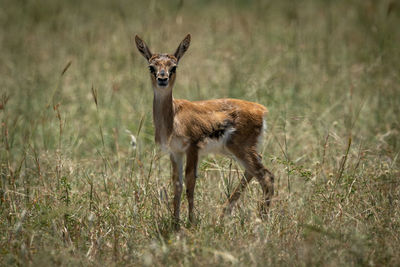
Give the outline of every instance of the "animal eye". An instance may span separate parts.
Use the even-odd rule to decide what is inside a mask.
[[[155,67],[153,66],[149,66],[149,69],[151,73],[155,73],[156,71]]]
[[[178,67],[174,66],[170,69],[170,73],[175,73],[176,72],[176,68]]]

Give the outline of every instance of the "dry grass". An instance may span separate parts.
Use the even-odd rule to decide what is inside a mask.
[[[85,1],[3,1],[0,13],[0,117],[1,121],[0,164],[0,265],[9,265],[268,265],[377,265],[400,266],[400,197],[399,164],[400,36],[398,31],[400,6],[392,1],[320,1],[312,0],[271,2],[263,1],[226,1],[218,3],[195,1]],[[186,227],[187,202],[183,201],[183,226],[180,232],[171,231],[171,192],[169,159],[154,146],[151,114],[152,92],[145,62],[134,48],[131,38],[135,33],[140,34],[154,51],[173,51],[187,32],[192,34],[192,45],[180,64],[174,95],[178,98],[197,99],[233,97],[259,102],[270,108],[269,131],[262,148],[265,163],[276,175],[276,193],[269,221],[261,221],[256,217],[261,193],[258,184],[251,183],[232,216],[222,225],[216,218],[226,197],[239,180],[243,170],[229,159],[210,155],[201,162],[195,196],[197,226]],[[130,147],[131,139],[127,129],[137,137],[137,149]]]

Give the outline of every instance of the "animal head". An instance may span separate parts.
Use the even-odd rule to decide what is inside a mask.
[[[135,35],[135,42],[137,47],[139,51],[146,59],[148,61],[150,74],[153,87],[156,90],[162,90],[171,89],[175,82],[176,75],[176,71],[179,61],[189,47],[191,39],[190,33],[182,40],[174,54],[164,54],[152,53],[146,44],[139,36]]]

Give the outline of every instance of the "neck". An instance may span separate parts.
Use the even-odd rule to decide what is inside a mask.
[[[173,105],[172,88],[162,89],[166,91],[161,91],[155,88],[154,90],[153,109],[153,120],[155,128],[155,142],[161,144],[165,144],[169,138],[173,130],[173,122],[174,116]]]

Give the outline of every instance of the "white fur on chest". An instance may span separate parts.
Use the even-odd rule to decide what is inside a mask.
[[[190,139],[186,137],[176,136],[177,135],[172,135],[167,142],[162,142],[161,145],[162,150],[172,153],[185,153],[188,148],[190,144]]]

